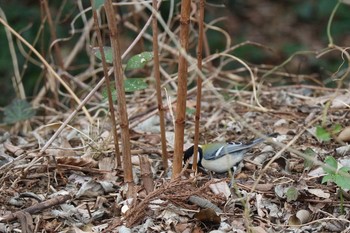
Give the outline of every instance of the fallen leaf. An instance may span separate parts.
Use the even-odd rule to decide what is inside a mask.
[[[229,187],[227,183],[228,182],[222,181],[217,183],[211,184],[210,183],[209,187],[214,194],[223,194],[226,198],[227,201],[230,196],[231,196],[231,192]]]
[[[350,126],[349,126],[345,128],[340,132],[340,134],[338,136],[338,140],[345,142],[350,142]]]
[[[327,199],[330,197],[330,194],[325,192],[321,189],[307,189],[308,192],[318,197],[324,198]]]
[[[266,232],[262,227],[258,226],[259,227],[252,227],[250,228],[250,232],[255,233],[266,233]]]
[[[213,209],[208,208],[200,210],[198,213],[197,212],[194,216],[194,218],[195,218],[202,222],[206,224],[217,225],[219,225],[221,221],[221,219],[216,213]]]

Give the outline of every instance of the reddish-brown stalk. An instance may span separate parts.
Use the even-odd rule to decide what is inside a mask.
[[[128,184],[127,196],[130,197],[133,195],[133,186],[134,188],[133,179],[131,157],[131,150],[129,130],[129,124],[126,103],[124,88],[124,79],[122,65],[120,47],[119,41],[118,26],[116,22],[115,13],[111,0],[106,0],[104,4],[108,23],[108,27],[110,31],[111,44],[113,51],[113,58],[114,72],[116,83],[118,110],[120,122],[121,134],[121,146],[122,150],[123,160],[124,182]]]
[[[115,150],[115,161],[116,163],[114,167],[117,168],[117,167],[121,167],[121,162],[119,146],[117,129],[116,124],[114,107],[113,103],[112,94],[110,88],[110,82],[108,72],[107,63],[105,58],[105,54],[103,49],[103,45],[101,33],[99,26],[98,18],[96,10],[93,6],[93,15],[95,27],[95,30],[97,35],[97,39],[101,56],[102,63],[103,67],[104,76],[106,77],[105,79],[108,97],[109,108],[111,116],[112,126],[112,131],[114,140]],[[94,6],[93,1],[94,0],[91,0],[91,5]]]
[[[165,129],[164,110],[162,102],[162,98],[161,85],[159,64],[158,43],[158,26],[156,14],[157,8],[157,0],[153,0],[152,2],[154,11],[152,15],[152,19],[153,41],[154,63],[154,74],[156,82],[156,89],[157,95],[158,109],[160,120],[161,141],[162,147],[162,155],[163,167],[165,171],[168,169],[168,156],[167,152],[166,135]]]
[[[184,134],[186,106],[187,92],[187,74],[188,66],[187,61],[183,53],[186,53],[188,50],[188,44],[190,17],[191,1],[187,0],[182,0],[181,3],[180,31],[180,43],[182,51],[179,51],[178,83],[177,100],[176,111],[175,132],[174,151],[173,170],[172,179],[176,178],[180,173],[182,169],[183,148],[184,142]]]
[[[204,13],[205,1],[203,0],[199,0],[199,13],[198,17],[199,31],[198,45],[197,52],[197,64],[198,70],[202,71],[202,52],[203,48],[204,26]],[[199,129],[200,115],[201,105],[202,83],[202,79],[200,75],[198,75],[197,78],[197,95],[196,104],[195,125],[194,146],[194,150],[193,155],[197,155],[198,151],[199,135]],[[197,156],[193,156],[193,167],[192,167],[194,171],[197,171]]]

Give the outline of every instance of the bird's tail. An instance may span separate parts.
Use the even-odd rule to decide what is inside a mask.
[[[278,136],[280,134],[276,133],[273,133],[269,134],[262,138],[258,138],[254,140],[249,143],[245,144],[247,145],[251,146],[250,147],[260,143],[266,140],[267,137],[272,137],[274,138]]]

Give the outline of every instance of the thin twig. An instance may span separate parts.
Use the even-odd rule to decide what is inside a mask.
[[[194,143],[193,158],[193,167],[192,167],[194,171],[197,171],[197,163],[198,157],[196,156],[198,153],[199,133],[200,113],[201,109],[202,83],[202,79],[198,74],[197,79],[197,93],[196,104],[195,125]],[[204,0],[200,0],[199,3],[199,17],[198,15],[199,31],[198,43],[197,54],[197,65],[198,69],[202,71],[202,52],[203,48],[204,30],[204,12],[205,2]]]
[[[121,167],[121,160],[119,146],[117,129],[116,124],[115,112],[114,108],[112,95],[111,90],[110,80],[109,80],[107,64],[103,47],[102,37],[100,32],[98,18],[97,14],[96,9],[93,8],[93,15],[95,26],[95,30],[97,35],[97,39],[101,56],[101,57],[103,68],[105,78],[106,86],[108,97],[109,110],[111,115],[112,129],[113,136],[115,149],[115,162],[116,160],[115,168],[120,167]],[[93,7],[93,0],[91,0],[91,4]]]
[[[165,111],[163,106],[162,99],[161,83],[160,76],[160,64],[159,60],[158,37],[158,25],[156,16],[157,8],[157,0],[153,0],[153,11],[152,15],[153,21],[152,20],[153,39],[153,43],[154,65],[154,74],[156,82],[156,90],[158,106],[158,110],[160,121],[161,142],[162,152],[163,169],[166,171],[168,168],[168,157],[166,139],[165,125],[164,112]]]

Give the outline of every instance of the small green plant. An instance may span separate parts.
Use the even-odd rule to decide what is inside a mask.
[[[306,148],[303,152],[307,157],[305,158],[304,163],[304,168],[306,169],[310,169],[314,166],[314,162],[313,161],[317,155],[317,154],[313,149],[308,147],[309,148]]]
[[[328,156],[325,158],[325,162],[326,166],[323,167],[323,169],[326,173],[327,174],[323,177],[322,182],[323,183],[330,181],[335,183],[335,184],[341,188],[346,189],[350,189],[350,185],[349,178],[346,174],[349,174],[350,168],[345,166],[339,168],[336,159],[332,156]]]
[[[334,182],[340,189],[339,192],[340,196],[341,208],[341,213],[344,213],[344,208],[343,189],[350,189],[349,175],[350,167],[342,166],[344,167],[338,167],[338,163],[334,157],[332,156],[327,156],[325,159],[325,164],[326,164],[323,168],[323,169],[326,173],[322,180],[322,183],[330,182]]]
[[[27,120],[35,116],[36,112],[29,103],[25,100],[16,99],[12,101],[10,105],[6,106],[4,109],[4,122],[7,124],[13,124],[18,122]]]
[[[299,193],[297,189],[298,188],[296,188],[292,186],[290,187],[289,187],[286,193],[287,201],[287,202],[296,201],[299,195]]]
[[[194,115],[196,111],[195,108],[192,108],[186,107],[186,113],[190,115]]]
[[[125,68],[126,71],[136,69],[140,69],[144,67],[147,63],[153,59],[153,52],[147,51],[146,51],[139,54],[132,56],[128,61]],[[111,47],[105,46],[107,47],[103,47],[104,52],[105,54],[105,58],[106,62],[112,64],[113,62],[113,52]],[[98,48],[92,48],[93,52],[96,57],[101,60],[101,54]]]
[[[128,70],[139,69],[144,68],[145,65],[153,59],[153,52],[146,52],[148,51],[132,56],[128,61],[125,68],[126,72]],[[145,78],[126,78],[124,84],[125,92],[132,92],[140,90],[146,89],[148,86],[145,80]],[[104,47],[105,58],[107,63],[113,63],[113,52],[111,47]],[[116,84],[113,82],[111,82],[110,88],[112,91],[112,97],[115,102],[116,99],[116,91],[114,85]],[[101,55],[100,51],[96,48],[93,49],[94,54],[97,58],[101,59]],[[102,96],[103,95],[106,100],[107,98],[107,90],[105,87],[102,92]]]
[[[153,52],[146,52],[148,51],[132,56],[128,61],[125,69],[126,71],[136,69],[140,69],[144,67],[147,63],[153,59]]]
[[[324,127],[320,126],[316,126],[316,136],[320,141],[324,141],[326,142],[331,140],[332,136],[333,135],[339,133],[342,129],[341,125],[339,124],[335,124],[329,129],[325,129]]]
[[[148,87],[147,83],[146,83],[144,78],[127,78],[129,79],[125,79],[124,86],[125,93],[126,92],[132,92],[145,89]],[[112,98],[114,102],[117,99],[115,86],[115,82],[111,82],[110,88],[112,91]],[[107,99],[107,90],[105,87],[102,91],[102,96],[103,96],[106,101]]]

